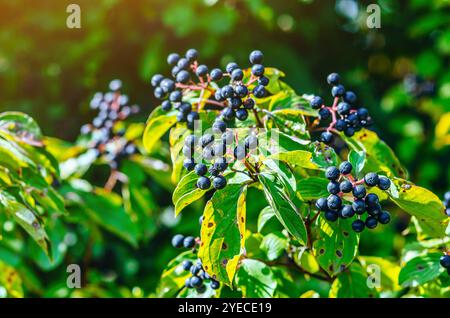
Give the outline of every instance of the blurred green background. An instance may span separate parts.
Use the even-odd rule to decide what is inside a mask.
[[[357,93],[361,102],[373,115],[377,132],[394,150],[410,172],[410,179],[420,185],[431,189],[440,196],[449,188],[450,100],[450,6],[447,0],[376,1],[250,0],[96,0],[40,0],[1,0],[0,8],[0,111],[13,110],[29,113],[39,122],[45,134],[72,141],[78,136],[81,125],[91,120],[94,115],[89,108],[89,101],[96,91],[105,91],[110,80],[120,78],[131,101],[142,106],[140,121],[144,122],[149,113],[157,104],[149,83],[151,75],[157,72],[168,73],[169,69],[165,61],[168,54],[194,47],[200,51],[202,62],[212,67],[225,65],[231,58],[246,66],[248,53],[257,48],[265,52],[265,64],[286,71],[286,81],[300,93],[318,94],[330,98],[325,78],[333,70],[342,74],[345,85]],[[139,251],[131,250],[120,241],[98,251],[100,260],[114,269],[111,280],[117,284],[131,285],[140,267],[157,269],[152,275],[145,273],[148,290],[154,289],[164,263],[177,252],[162,248],[156,261],[155,250],[170,236],[162,230],[158,238]],[[81,29],[66,28],[66,6],[75,2],[81,6]],[[381,29],[368,29],[366,8],[369,3],[377,3],[381,9]],[[198,226],[196,221],[182,225],[177,230],[195,232]],[[377,254],[391,254],[388,249]],[[140,296],[140,289],[133,293]]]

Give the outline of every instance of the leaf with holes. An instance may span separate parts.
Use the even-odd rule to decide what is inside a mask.
[[[219,191],[215,192],[213,196],[206,206],[204,211],[201,229],[201,242],[199,250],[199,256],[202,261],[204,269],[213,277],[218,280],[227,284],[231,284],[235,274],[239,260],[244,250],[245,244],[246,200],[247,187],[236,184],[232,184]]]
[[[440,265],[439,260],[442,254],[438,253],[430,253],[430,254],[419,256],[414,258],[407,262],[405,266],[401,270],[398,277],[398,283],[404,287],[410,286],[415,287],[423,284],[433,280],[446,270]]]
[[[273,296],[277,286],[277,282],[271,268],[261,261],[250,259],[244,259],[236,276],[236,284],[242,291],[244,297],[249,298],[269,298]]]
[[[348,219],[339,219],[335,222],[329,222],[320,214],[316,222],[318,233],[313,245],[313,251],[321,267],[331,275],[334,276],[338,274],[350,266],[358,251],[359,235],[353,231],[351,225],[352,221]]]
[[[395,178],[393,181],[396,189],[396,191],[389,191],[389,196],[391,200],[403,210],[416,218],[425,234],[433,238],[445,237],[445,230],[448,223],[448,218],[445,214],[444,210],[444,206],[439,198],[432,192],[424,188],[417,186],[402,179]]]

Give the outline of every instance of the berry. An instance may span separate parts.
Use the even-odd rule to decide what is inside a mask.
[[[238,109],[235,114],[237,119],[241,121],[243,121],[247,119],[248,117],[248,111],[245,109]]]
[[[214,149],[212,146],[207,146],[209,147],[205,147],[202,153],[203,159],[208,160],[212,160],[214,157],[215,156]]]
[[[367,119],[369,115],[369,113],[367,109],[365,108],[359,108],[357,111],[357,113],[358,119],[363,120]]]
[[[171,110],[172,106],[171,102],[167,100],[166,100],[162,102],[161,106],[162,110],[167,112]]]
[[[321,133],[320,139],[323,143],[328,144],[330,144],[331,143],[333,139],[333,135],[332,133],[328,131],[325,131]]]
[[[197,187],[202,190],[208,190],[210,188],[211,184],[211,183],[210,179],[204,176],[202,176],[198,179],[197,183]]]
[[[246,149],[251,149],[249,150],[255,149],[258,145],[258,138],[254,135],[250,135],[245,138],[245,145]]]
[[[240,97],[244,97],[248,95],[248,90],[246,86],[244,85],[240,85],[236,86],[235,90],[236,94]]]
[[[343,131],[347,128],[347,124],[344,120],[340,119],[337,119],[335,124],[335,128],[339,131]]]
[[[339,216],[337,211],[329,210],[327,210],[324,215],[327,220],[333,222],[335,222],[338,218]]]
[[[238,67],[237,63],[233,62],[231,62],[227,64],[226,67],[226,72],[230,74],[231,74],[234,69],[238,68]]]
[[[244,75],[242,70],[238,68],[237,68],[233,70],[230,76],[232,80],[237,81],[241,81],[243,77],[243,75]]]
[[[213,132],[218,134],[226,131],[227,126],[225,122],[220,120],[217,120],[213,123],[212,128]]]
[[[345,91],[345,89],[343,85],[337,85],[332,87],[332,91],[331,92],[333,97],[342,97],[344,95]]]
[[[388,224],[390,222],[391,218],[390,213],[386,211],[381,211],[383,212],[379,213],[377,217],[379,222],[382,224]]]
[[[176,234],[172,239],[171,243],[173,247],[177,248],[181,248],[183,246],[184,236],[180,234]]]
[[[331,111],[327,108],[321,108],[319,111],[319,116],[321,120],[326,120],[330,118],[331,116]]]
[[[379,179],[378,183],[378,187],[382,190],[388,190],[390,187],[391,183],[390,179],[384,176],[380,176]]]
[[[231,145],[233,143],[234,139],[234,135],[232,131],[230,130],[222,134],[221,139],[227,145]]]
[[[368,193],[365,199],[365,204],[366,202],[367,207],[373,207],[373,208],[377,207],[379,203],[379,199],[377,195],[373,193]]]
[[[329,209],[333,210],[337,210],[341,207],[342,203],[342,201],[340,197],[336,195],[332,194],[327,198],[327,205]]]
[[[211,80],[216,81],[218,81],[222,79],[223,75],[223,74],[222,70],[221,70],[217,68],[216,68],[212,70],[210,74]]]
[[[254,76],[258,76],[258,77],[263,75],[264,73],[264,66],[260,64],[254,64],[251,70],[251,71]]]
[[[151,84],[153,87],[157,87],[161,82],[164,78],[164,76],[160,74],[156,74],[152,76],[151,80]]]
[[[374,229],[377,226],[378,222],[376,218],[372,216],[369,216],[365,221],[365,226],[370,229]]]
[[[249,58],[251,64],[258,64],[262,63],[263,59],[263,54],[262,52],[258,50],[255,50],[250,53]]]
[[[198,112],[190,112],[187,116],[187,122],[191,124],[192,124],[192,129],[193,127],[194,122],[200,119],[200,116]]]
[[[269,78],[265,77],[266,76],[262,76],[258,79],[258,83],[261,85],[266,86],[269,84]]]
[[[220,176],[216,176],[213,180],[213,187],[218,190],[221,189],[222,189],[226,186],[227,182],[225,177],[218,175]]]
[[[194,169],[195,165],[195,163],[193,159],[191,158],[187,159],[185,159],[183,163],[184,168],[189,171],[192,171]]]
[[[254,105],[255,107],[255,101],[251,98],[249,98],[245,100],[243,105],[244,105],[245,110],[246,109],[253,109]]]
[[[234,157],[238,160],[243,160],[246,156],[246,152],[244,147],[240,145],[239,145],[235,147],[234,152]]]
[[[334,181],[330,181],[327,186],[327,191],[331,194],[338,194],[340,191],[340,187],[338,182]]]
[[[176,64],[180,58],[180,56],[176,53],[172,53],[168,55],[167,59],[167,63],[170,65],[176,65]]]
[[[194,147],[196,146],[198,142],[198,138],[194,135],[190,134],[192,135],[187,136],[185,140],[185,145],[190,147]]]
[[[234,119],[235,114],[234,110],[230,107],[225,107],[227,108],[224,108],[221,114],[223,119],[226,121],[230,121]]]
[[[193,61],[197,59],[198,57],[198,53],[196,49],[190,48],[192,49],[187,50],[186,55],[185,55],[188,60]]]
[[[194,276],[190,278],[190,285],[191,285],[195,288],[200,288],[203,283],[202,279],[200,277]]]
[[[334,166],[331,166],[326,169],[325,174],[326,178],[332,181],[334,181],[338,179],[340,175],[339,169],[338,168]]]
[[[320,109],[324,103],[322,98],[319,96],[314,96],[311,100],[310,102],[310,106],[314,109]]]
[[[122,81],[117,79],[112,81],[111,81],[109,85],[110,90],[112,91],[116,91],[120,90],[120,89],[122,86]]]
[[[340,102],[337,106],[337,110],[338,114],[343,115],[341,116],[348,115],[349,113],[351,108],[350,104],[349,104],[345,102]]]
[[[242,100],[240,98],[236,97],[232,97],[228,99],[229,106],[230,106],[234,109],[240,108],[238,107],[241,106],[242,102]]]
[[[340,164],[339,169],[340,173],[344,175],[347,175],[351,173],[352,169],[353,168],[351,163],[347,161],[345,161]]]
[[[229,85],[227,85],[221,88],[221,94],[224,99],[229,98],[233,96],[234,94],[234,88]]]
[[[379,180],[379,178],[377,174],[372,172],[367,174],[364,177],[364,182],[370,187],[376,186],[378,184]]]
[[[366,190],[364,186],[362,185],[356,185],[353,189],[353,191],[352,191],[355,198],[361,199],[365,197],[366,195]]]
[[[191,236],[187,236],[189,237],[185,237],[183,241],[183,246],[186,248],[193,248],[195,245],[195,238]]]
[[[174,91],[176,87],[175,86],[175,82],[173,80],[166,78],[167,79],[163,79],[160,84],[160,87],[163,89],[164,93],[168,93]]]
[[[336,73],[332,73],[327,76],[327,81],[329,85],[338,85],[340,81],[340,75]]]
[[[190,113],[192,110],[192,105],[189,103],[185,102],[181,104],[178,109],[179,109],[180,112],[186,115]]]
[[[210,175],[214,177],[218,176],[220,172],[220,171],[213,167],[212,166],[209,170]]]
[[[208,67],[205,65],[199,65],[196,70],[196,75],[200,77],[202,77],[206,75],[207,75],[208,71]]]
[[[344,205],[341,210],[341,214],[343,218],[350,218],[354,216],[355,215],[355,211],[352,207],[351,205]]]
[[[171,92],[169,96],[169,100],[172,102],[180,102],[182,99],[182,95],[181,91],[176,90],[176,91]]]
[[[204,176],[207,172],[208,169],[207,168],[205,164],[199,163],[195,166],[195,173],[200,176]]]
[[[265,96],[266,92],[265,87],[261,85],[257,85],[253,90],[253,95],[257,98],[263,98]]]
[[[362,215],[365,211],[366,209],[366,205],[364,201],[359,199],[357,199],[352,203],[352,207],[355,212],[360,215]]]
[[[440,257],[440,265],[445,268],[450,268],[450,255],[444,255]]]
[[[218,281],[212,280],[210,284],[210,287],[214,290],[216,290],[220,288],[220,283]]]
[[[189,278],[186,278],[185,283],[185,287],[188,288],[193,288],[193,286],[191,284],[191,277],[187,277]]]
[[[347,127],[344,131],[345,136],[350,137],[352,137],[355,133],[355,129],[352,127]]]
[[[359,232],[358,233],[363,231],[365,227],[365,223],[363,221],[358,219],[358,220],[353,221],[352,224],[352,228],[355,232]]]
[[[188,260],[186,260],[182,262],[182,268],[186,271],[190,270],[190,268],[191,268],[193,264],[192,261]]]
[[[216,159],[214,163],[214,168],[221,172],[225,171],[227,169],[228,165],[227,161],[225,157],[221,157],[221,158]]]
[[[325,198],[320,198],[317,200],[315,205],[318,210],[323,212],[327,210],[328,208],[327,203],[327,199]]]
[[[214,142],[214,136],[210,134],[204,134],[200,139],[200,145],[204,148],[210,145]]]
[[[177,63],[177,68],[178,66],[179,70],[187,69],[189,65],[189,60],[186,58],[180,58]]]
[[[156,87],[158,88],[155,88],[154,92],[154,96],[158,99],[162,99],[164,96],[164,92],[162,88],[160,87]]]
[[[351,91],[346,91],[343,97],[344,101],[350,104],[352,104],[356,103],[357,97],[355,93]]]
[[[176,81],[180,83],[187,83],[189,81],[190,77],[189,73],[185,70],[182,70],[178,72],[176,76]]]
[[[352,183],[350,181],[346,180],[345,180],[341,182],[339,186],[341,192],[346,193],[350,193],[352,191],[353,187]]]

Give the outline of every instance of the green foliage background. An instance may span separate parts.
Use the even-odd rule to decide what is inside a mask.
[[[144,123],[150,111],[159,104],[153,97],[149,82],[152,73],[169,71],[164,59],[171,51],[183,52],[190,47],[197,47],[205,64],[224,66],[231,58],[244,64],[250,51],[255,48],[263,50],[266,57],[265,64],[286,71],[286,80],[296,91],[327,96],[328,90],[324,77],[332,71],[339,71],[373,115],[376,131],[393,149],[410,173],[410,179],[441,196],[449,188],[450,172],[448,168],[449,149],[450,75],[449,61],[450,47],[450,16],[448,4],[444,0],[376,1],[382,8],[381,29],[367,29],[365,7],[373,1],[361,1],[355,12],[354,1],[284,1],[252,0],[244,1],[184,0],[162,1],[80,0],[82,27],[79,31],[65,28],[66,6],[74,1],[10,1],[0,3],[0,110],[25,111],[38,121],[44,134],[75,142],[81,125],[93,119],[88,104],[94,92],[104,90],[111,79],[120,77],[132,101],[143,106],[142,116],[135,121]],[[160,182],[154,181],[155,172],[146,170],[149,179],[139,185],[151,189],[153,196],[148,202],[152,222],[130,239],[122,236],[122,229],[83,219],[83,213],[78,213],[76,204],[68,207],[69,215],[60,228],[55,226],[54,237],[72,232],[55,263],[49,263],[32,243],[30,251],[27,244],[13,245],[17,238],[4,239],[0,245],[0,261],[20,270],[26,294],[42,296],[146,296],[154,292],[164,267],[178,252],[169,246],[171,234],[178,232],[197,234],[200,209],[193,206],[177,221],[173,221],[170,196],[173,189],[167,176],[160,177]],[[361,254],[387,257],[400,255],[406,243],[398,234],[407,227],[407,218],[401,215],[381,232],[371,233],[371,239],[361,239]],[[405,90],[403,79],[410,72],[436,82],[436,95],[417,99]],[[70,263],[82,263],[87,269],[84,280],[90,283],[81,292],[65,289],[66,265]],[[92,185],[102,186],[107,173],[101,165],[87,171],[84,176]],[[166,163],[168,156],[157,148],[151,156]],[[75,191],[68,180],[63,185],[68,192]],[[259,211],[263,206],[252,206],[248,211]],[[247,219],[257,220],[257,214]],[[256,228],[256,222],[247,226]],[[74,236],[77,243],[71,244]]]

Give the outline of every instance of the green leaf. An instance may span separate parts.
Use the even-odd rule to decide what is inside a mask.
[[[305,120],[303,116],[304,115],[304,111],[297,109],[288,108],[284,109],[276,110],[268,114],[268,119],[265,123],[265,125],[268,129],[277,128],[287,134],[296,136],[300,138],[310,138],[309,132],[308,132]]]
[[[265,173],[261,173],[258,177],[263,187],[264,193],[267,201],[273,210],[278,219],[289,232],[292,235],[302,243],[306,243],[307,239],[306,228],[300,213],[297,208],[292,202],[287,193],[287,189],[276,175]]]
[[[165,268],[163,272],[156,291],[156,296],[162,298],[172,297],[176,297],[178,293],[185,284],[186,279],[191,276],[190,272],[183,269],[181,265],[184,260],[190,260],[194,262],[196,258],[192,251],[185,251],[169,262]]]
[[[45,253],[51,257],[51,254],[49,249],[50,243],[46,232],[42,223],[37,217],[35,213],[22,204],[18,202],[11,196],[7,193],[3,191],[0,191],[0,209],[6,212],[10,216],[15,220],[33,239],[45,252]]]
[[[282,152],[272,155],[269,158],[282,161],[292,166],[296,166],[307,169],[312,169],[317,170],[321,169],[311,160],[313,156],[311,152],[303,150],[293,150],[295,151]]]
[[[288,241],[286,237],[280,232],[274,232],[264,236],[260,246],[260,249],[265,253],[267,260],[271,261],[275,260],[281,256],[288,247]]]
[[[196,175],[194,171],[192,171],[186,175],[181,179],[173,193],[172,201],[173,201],[175,208],[175,216],[178,216],[184,208],[202,197],[205,193],[207,192],[196,187],[196,183],[198,179],[198,175]]]
[[[258,218],[257,228],[259,233],[268,233],[273,232],[273,230],[280,228],[281,230],[281,226],[273,210],[269,205],[262,210],[261,211]]]
[[[42,134],[40,129],[37,123],[29,116],[23,113],[19,112],[4,112],[0,114],[0,129],[4,130],[11,134],[13,134],[16,141],[19,141],[33,145],[37,145],[41,146]]]
[[[448,219],[444,211],[444,207],[440,199],[432,192],[424,188],[417,186],[402,179],[396,178],[392,180],[395,186],[394,189],[397,191],[390,190],[389,195],[390,199],[403,210],[416,218],[425,234],[434,238],[444,237]]]
[[[242,291],[244,298],[269,298],[273,296],[277,285],[274,275],[269,266],[257,260],[248,259],[244,259],[236,276],[236,284]]]
[[[186,137],[192,132],[182,125],[178,124],[170,131],[169,139],[171,160],[172,162],[172,173],[171,178],[173,183],[177,183],[181,178],[184,171],[183,166],[183,162],[185,158],[182,152],[182,148],[183,148]]]
[[[201,228],[201,243],[198,254],[202,261],[204,269],[214,278],[227,284],[231,284],[237,269],[238,262],[244,250],[245,244],[246,202],[246,195],[247,187],[235,184],[231,184],[221,190],[215,192],[212,198],[206,205],[203,216],[204,216]]]
[[[321,214],[316,221],[317,230],[317,237],[313,245],[314,254],[320,265],[323,269],[333,276],[338,274],[350,266],[358,251],[359,235],[353,231],[351,225],[352,221],[349,219],[339,219],[335,222],[328,222]]]
[[[297,193],[303,201],[316,200],[322,197],[327,197],[329,194],[327,190],[328,180],[324,178],[314,177],[305,178],[298,181],[297,186]]]
[[[358,152],[364,151],[366,155],[365,169],[368,171],[376,171],[374,172],[382,171],[386,172],[389,176],[395,176],[405,178],[407,177],[407,173],[393,151],[385,142],[380,139],[376,133],[366,129],[363,129],[358,132],[352,137],[347,137],[342,135],[344,139],[351,149]]]
[[[402,268],[399,274],[398,279],[399,284],[404,287],[408,286],[415,287],[431,281],[436,278],[446,270],[440,265],[439,260],[442,254],[438,253],[430,253],[430,254],[419,256],[412,259]]]
[[[350,269],[346,270],[339,275],[334,281],[332,285],[330,290],[329,297],[334,298],[372,298],[378,295],[377,290],[368,288],[367,279],[367,275],[363,268],[358,264],[353,264]]]
[[[365,153],[362,151],[357,151],[351,150],[348,155],[348,161],[352,164],[353,168],[353,171],[352,171],[354,175],[359,178],[359,176],[363,169],[365,164]]]
[[[156,144],[163,135],[175,124],[177,120],[175,115],[161,114],[161,108],[159,107],[153,111],[148,120],[145,129],[143,138],[144,146],[147,152],[151,152]]]

